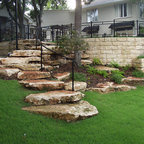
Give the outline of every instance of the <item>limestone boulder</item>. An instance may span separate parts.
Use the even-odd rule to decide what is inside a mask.
[[[17,74],[21,71],[20,70],[15,68],[16,69],[8,68],[0,68],[0,77],[6,79],[16,79],[17,78]]]
[[[127,78],[123,78],[122,81],[125,85],[126,84],[134,86],[140,85],[144,85],[144,78],[128,77]]]
[[[17,77],[18,77],[19,80],[31,80],[40,79],[49,78],[51,76],[50,73],[51,72],[47,72],[35,71],[22,71],[20,72],[19,72]]]
[[[80,100],[84,97],[84,94],[80,93],[82,92],[78,92],[66,91],[62,90],[60,91],[52,91],[44,93],[35,94],[31,94],[25,98],[25,101],[31,103],[35,105],[41,105],[54,104],[67,103],[71,103],[76,102]]]
[[[41,55],[41,51],[39,50],[15,50],[15,52],[14,50],[12,54],[9,55],[12,57],[40,57]]]
[[[41,114],[45,116],[51,117],[55,119],[65,120],[65,121],[69,122],[73,122],[78,120],[82,120],[96,115],[98,114],[98,111],[96,107],[92,105],[91,106],[88,102],[84,101],[80,101],[80,102],[72,104],[64,104],[52,105],[40,106],[36,106],[26,107],[22,109],[30,112],[33,112],[39,114]]]
[[[23,64],[7,64],[4,66],[12,68],[18,68],[24,71],[39,71],[41,68],[41,64],[25,64],[21,63]],[[50,66],[48,67],[46,68],[48,69],[52,69],[52,67]],[[44,69],[44,65],[42,65],[43,67]]]
[[[92,64],[92,60],[81,60],[81,64],[84,65],[88,65]]]
[[[122,91],[127,91],[136,89],[137,88],[132,86],[121,84],[115,84],[112,82],[108,82],[104,83],[100,83],[96,85],[96,88],[87,88],[88,91],[96,91],[96,92],[104,94],[113,92]]]
[[[25,64],[36,63],[40,63],[40,57],[28,57],[24,58],[14,57],[7,57],[9,58],[4,58],[0,60],[3,65],[17,64]]]
[[[55,78],[59,80],[65,80],[70,78],[70,73],[69,72],[66,72],[62,73],[58,73],[54,75],[54,79]]]
[[[85,88],[86,90],[87,84],[86,82],[81,82],[75,81],[74,84],[74,91],[78,91],[83,90],[84,92]],[[69,82],[65,83],[65,90],[71,91],[72,89],[72,82]]]
[[[24,81],[20,81],[20,85],[21,83],[24,87],[37,90],[50,90],[48,91],[53,90],[60,90],[64,88],[64,82],[60,81],[45,80],[28,80]]]

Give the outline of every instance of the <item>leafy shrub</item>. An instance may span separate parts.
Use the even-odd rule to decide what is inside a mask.
[[[102,63],[100,59],[98,58],[94,58],[93,61],[93,65],[102,65]]]
[[[111,79],[112,80],[116,83],[120,84],[122,80],[122,78],[124,78],[123,74],[125,73],[121,71],[112,71],[112,73],[110,77]]]
[[[74,52],[75,51],[77,51],[86,50],[88,47],[89,46],[88,43],[87,43],[80,37],[79,37],[78,33],[74,32],[72,32],[72,36],[70,37],[69,35],[65,35],[59,38],[57,42],[58,47],[58,51],[63,54],[70,54]]]
[[[97,74],[97,72],[96,68],[93,67],[88,65],[86,68],[87,68],[87,72],[91,74]]]
[[[144,55],[139,56],[136,58],[140,59],[143,59],[144,57]]]
[[[108,76],[108,73],[106,71],[102,70],[97,70],[97,74],[101,75],[105,78],[109,77]]]
[[[117,62],[113,61],[110,63],[110,66],[116,68],[120,68],[120,66]]]
[[[135,77],[143,78],[144,76],[144,72],[143,72],[140,70],[136,70],[132,72],[132,75]]]
[[[79,73],[75,72],[74,75],[74,79],[75,81],[86,82],[86,75],[82,73]],[[70,77],[72,80],[72,74],[71,72]]]

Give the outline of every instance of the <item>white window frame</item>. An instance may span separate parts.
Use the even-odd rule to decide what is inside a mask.
[[[87,11],[87,22],[92,22],[90,21],[94,22],[98,21],[98,9],[96,9],[98,8]]]
[[[119,18],[123,18],[128,17],[128,3],[123,3],[116,5],[117,10],[116,8],[117,11],[116,11],[118,19]],[[126,16],[125,13],[125,4],[126,6]]]

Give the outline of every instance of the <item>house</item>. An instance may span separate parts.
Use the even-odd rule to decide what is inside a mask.
[[[142,31],[144,31],[143,25],[144,15],[144,4],[142,3],[133,3],[129,0],[94,0],[91,4],[87,5],[83,5],[82,14],[82,35],[86,35],[92,33],[96,35],[97,36],[110,36],[114,35],[114,33],[118,35],[127,35],[132,36],[136,35]],[[71,23],[74,23],[74,10],[45,10],[43,13],[42,22],[42,26],[59,25],[67,25]]]
[[[6,8],[4,7],[5,8],[0,8],[0,37],[0,41],[6,40],[10,40],[11,37],[15,38],[13,37],[15,37],[14,35],[15,27],[14,23],[11,19],[11,17],[10,17],[8,12]],[[32,21],[29,17],[25,15],[24,18],[24,25],[26,25],[25,29],[26,29],[25,31],[27,31],[27,26],[28,25],[32,23]],[[1,7],[1,1],[0,3],[0,7]]]

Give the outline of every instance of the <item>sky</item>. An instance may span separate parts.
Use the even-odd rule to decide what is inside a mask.
[[[75,1],[77,0],[67,0],[68,6],[70,9],[75,9],[75,4],[76,6]]]

